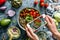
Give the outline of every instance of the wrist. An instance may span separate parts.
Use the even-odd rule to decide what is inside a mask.
[[[55,39],[60,39],[60,33],[59,32],[55,32],[53,35],[57,38]]]
[[[59,35],[59,34],[58,30],[55,30],[51,32],[53,33],[51,34],[55,35]]]

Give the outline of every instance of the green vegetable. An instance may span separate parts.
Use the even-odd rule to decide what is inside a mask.
[[[57,26],[58,26],[58,22],[54,19],[53,19],[56,25]]]
[[[59,23],[60,21],[60,13],[59,12],[55,12],[54,15],[55,21],[56,19]]]
[[[60,29],[57,30],[60,32]]]
[[[28,22],[32,21],[33,19],[34,18],[30,16],[26,16],[25,20]]]
[[[17,8],[21,6],[22,4],[22,0],[12,0],[11,3],[13,7]]]
[[[39,22],[35,22],[36,25],[40,26],[42,24]]]
[[[1,26],[1,22],[0,20],[0,24]]]
[[[0,22],[1,26],[6,26],[10,24],[11,20],[9,19],[2,19]]]

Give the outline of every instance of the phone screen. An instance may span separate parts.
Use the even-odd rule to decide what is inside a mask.
[[[35,19],[28,23],[32,29],[36,30],[37,29],[45,24],[46,24],[45,19],[39,16],[40,17],[35,18]]]

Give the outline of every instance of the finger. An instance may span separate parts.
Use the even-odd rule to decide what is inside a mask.
[[[27,27],[28,29],[28,30],[33,37],[33,35],[34,33],[32,28],[31,27]]]
[[[28,30],[33,37],[35,37],[35,33],[34,33],[32,28],[30,27],[26,27],[29,29]]]
[[[30,36],[31,40],[33,38],[28,30],[28,28],[26,28],[26,32],[29,38]]]
[[[47,24],[51,24],[47,16],[46,15],[45,19],[47,23]]]
[[[34,37],[37,38],[39,37],[34,33],[32,28],[31,27],[27,27],[30,34],[31,34],[32,38]]]
[[[47,15],[48,18],[51,23],[53,23],[53,19],[49,16]]]

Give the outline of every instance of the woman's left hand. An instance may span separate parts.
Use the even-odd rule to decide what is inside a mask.
[[[31,27],[27,27],[26,25],[26,32],[28,36],[29,37],[33,40],[39,40],[38,36],[36,35]]]

